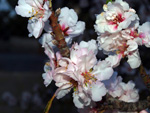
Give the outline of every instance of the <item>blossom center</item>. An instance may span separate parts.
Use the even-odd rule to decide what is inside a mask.
[[[128,46],[125,42],[123,43],[122,44],[122,45],[118,47],[117,54],[122,54],[123,57],[125,57],[124,51],[125,52],[127,50]]]
[[[116,16],[113,20],[109,21],[109,24],[112,25],[116,25],[118,28],[118,24],[124,21],[125,19],[126,18],[122,17],[122,14],[118,14],[118,16]]]
[[[92,73],[85,71],[87,72],[85,72],[80,75],[84,76],[84,80],[85,86],[88,82],[89,83],[91,84],[91,83],[96,81],[97,80],[94,75],[90,74]]]
[[[42,18],[43,18],[44,14],[44,10],[42,9],[36,9],[36,11],[33,7],[32,10],[32,12],[29,11],[29,15],[30,14],[33,16],[29,19],[33,19],[31,18],[36,17],[37,19]]]

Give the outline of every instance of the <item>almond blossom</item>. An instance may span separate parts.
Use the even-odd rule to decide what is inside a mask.
[[[85,28],[85,22],[81,21],[78,21],[78,17],[76,13],[73,9],[69,9],[68,7],[63,7],[65,8],[61,8],[60,13],[58,17],[58,21],[60,25],[62,31],[65,37],[65,41],[69,44],[71,44],[73,38],[77,36],[78,36],[84,32]],[[47,23],[45,27],[44,30],[45,28],[46,32],[51,33],[52,31],[51,27],[48,23],[49,23],[47,20]]]
[[[138,32],[141,36],[142,40],[142,45],[143,43],[146,47],[150,47],[150,22],[147,22],[145,23],[141,26],[139,26],[138,31]]]
[[[96,102],[102,100],[102,98],[106,93],[107,91],[104,84],[101,81],[109,79],[112,75],[113,74],[113,70],[110,63],[106,61],[97,61],[96,54],[97,54],[97,50],[96,41],[92,40],[88,42],[86,42],[82,41],[79,45],[76,43],[72,46],[70,53],[70,58],[62,57],[57,58],[57,67],[56,68],[53,62],[52,62],[55,58],[55,56],[51,56],[50,54],[46,52],[51,60],[52,64],[50,65],[54,65],[54,66],[51,71],[47,72],[46,71],[47,76],[44,76],[45,82],[47,86],[51,80],[54,80],[56,85],[58,89],[55,94],[56,94],[56,98],[60,99],[68,93],[69,93],[72,88],[74,89],[73,97],[73,101],[76,107],[80,108],[84,108],[86,106],[92,106],[92,101]],[[92,47],[87,45],[89,45],[90,44],[94,46]],[[85,44],[84,46],[81,44]]]
[[[123,82],[122,83],[122,79],[119,75],[117,78],[117,73],[114,73],[112,77],[108,80],[104,81],[104,83],[106,87],[107,89],[108,87],[108,93],[112,96],[119,99],[120,100],[127,102],[137,102],[139,99],[138,90],[134,88],[135,86],[135,84],[131,81],[130,80],[127,84]]]
[[[98,31],[98,34],[107,32],[111,33],[115,33],[122,30],[123,29],[129,28],[132,27],[133,22],[134,24],[138,24],[139,22],[138,23],[139,18],[138,17],[136,13],[135,15],[135,10],[128,7],[130,6],[125,2],[121,0],[116,0],[116,1],[111,3],[110,1],[106,6],[106,4],[103,6],[104,12],[100,13],[102,14],[97,15],[96,20],[96,25],[94,26],[96,31],[97,33]]]
[[[23,17],[30,17],[29,22],[28,20],[28,25],[27,27],[30,33],[29,32],[29,37],[33,36],[32,35],[36,38],[38,38],[42,32],[42,31],[44,27],[45,22],[47,21],[51,14],[51,11],[49,9],[49,1],[39,0],[19,0],[18,3],[18,7],[17,5],[15,9],[17,13],[17,14],[22,16]]]
[[[44,83],[46,87],[50,84],[53,79],[54,71],[57,67],[59,59],[61,58],[61,56],[59,52],[56,53],[56,56],[52,48],[47,44],[47,46],[45,46],[45,54],[49,57],[50,61],[45,64],[44,69],[45,73],[42,74],[43,80],[44,78]]]
[[[119,60],[117,60],[113,59],[115,60],[110,60],[110,62],[115,61],[118,66],[119,63],[121,58],[128,57],[128,61],[127,61],[133,69],[139,67],[141,63],[141,62],[138,50],[138,44],[140,44],[141,40],[142,39],[138,37],[140,36],[136,36],[136,37],[131,34],[133,32],[132,29],[126,29],[128,30],[124,30],[120,32],[111,34],[103,34],[100,36],[99,36],[97,40],[99,41],[100,48],[104,50],[104,53],[109,55],[113,53],[114,55],[112,56],[117,57],[115,58]],[[119,62],[116,62],[117,61]]]
[[[91,48],[90,46],[83,46],[76,44],[74,44],[70,54],[70,59],[65,59],[69,62],[73,64],[73,66],[68,65],[68,68],[70,71],[69,67],[71,67],[75,66],[77,68],[72,68],[74,72],[68,76],[72,77],[75,80],[77,84],[76,83],[75,91],[73,95],[74,99],[73,100],[75,104],[76,107],[80,108],[84,108],[84,106],[87,106],[91,104],[91,100],[92,101],[96,102],[102,100],[102,96],[104,96],[105,95],[107,91],[104,85],[101,81],[106,80],[110,78],[113,72],[113,70],[109,62],[105,61],[97,61],[94,50],[95,52],[95,48]],[[93,41],[85,42],[82,41],[80,44],[83,43],[88,43],[84,45],[87,45],[93,42],[93,44],[95,43],[93,39]]]

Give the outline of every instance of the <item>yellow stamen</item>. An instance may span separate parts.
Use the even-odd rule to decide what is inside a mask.
[[[52,0],[49,0],[50,4],[49,2],[49,8],[52,8]]]

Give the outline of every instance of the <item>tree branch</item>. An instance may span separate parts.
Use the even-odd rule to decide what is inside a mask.
[[[128,103],[124,102],[112,97],[113,96],[111,96],[107,94],[106,97],[106,102],[99,105],[98,104],[98,108],[97,111],[99,112],[105,110],[116,110],[124,112],[139,112],[145,109],[150,108],[150,96],[147,97],[147,100],[137,101],[139,102],[133,103]]]
[[[65,40],[63,33],[60,26],[58,22],[58,17],[56,16],[54,11],[52,11],[52,13],[49,19],[50,21],[51,26],[54,34],[55,35],[54,38],[57,42],[56,45],[59,49],[62,56],[65,57],[69,57],[70,55],[70,53],[69,48],[68,48],[66,43]]]

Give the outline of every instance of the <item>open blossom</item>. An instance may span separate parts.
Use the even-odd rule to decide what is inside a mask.
[[[138,90],[134,88],[135,86],[135,84],[131,81],[130,80],[127,84],[123,83],[123,82],[119,84],[122,88],[124,92],[123,93],[119,98],[119,100],[121,100],[127,102],[137,102],[139,99]]]
[[[18,7],[17,5],[15,9],[17,13],[17,14],[22,16],[23,17],[30,17],[29,22],[28,20],[28,25],[27,27],[30,33],[29,36],[33,36],[32,35],[36,38],[38,38],[42,32],[43,29],[45,24],[44,22],[46,22],[50,16],[51,15],[51,11],[49,9],[49,1],[39,0],[19,0],[18,3]]]
[[[150,47],[150,22],[148,22],[144,23],[141,27],[140,25],[138,31],[142,39],[142,45],[143,43],[146,47]]]
[[[57,64],[59,60],[61,57],[60,53],[58,52],[57,51],[56,56],[52,48],[48,45],[46,45],[45,48],[45,54],[49,57],[50,61],[45,64],[44,69],[45,73],[42,74],[43,80],[44,78],[44,83],[46,87],[50,84],[53,79],[54,74],[54,70],[56,69],[58,64]]]
[[[58,99],[63,97],[64,96],[68,93],[69,93],[72,88],[74,89],[73,97],[73,101],[76,107],[80,108],[84,108],[86,106],[92,106],[92,102],[95,101],[93,102],[101,101],[103,96],[106,95],[107,91],[103,82],[101,81],[109,79],[112,76],[113,72],[110,62],[104,61],[97,61],[97,60],[96,56],[98,47],[97,49],[96,41],[92,40],[88,42],[86,42],[82,41],[79,45],[76,43],[73,45],[70,51],[70,58],[62,57],[57,58],[57,62],[57,67],[54,66],[53,70],[49,71],[52,73],[52,77],[47,76],[48,79],[51,78],[55,81],[55,83],[58,88],[56,95]],[[56,58],[51,58],[48,53],[48,56],[52,59],[56,59]],[[45,82],[47,82],[46,77],[45,78]],[[94,46],[89,46],[90,44]],[[84,46],[81,44],[85,44]],[[48,81],[47,86],[49,83]],[[53,65],[55,64],[50,64]]]
[[[104,12],[100,13],[102,14],[97,15],[96,19],[96,23],[95,28],[96,32],[98,32],[98,34],[104,33],[107,32],[111,33],[115,33],[122,30],[123,29],[129,28],[133,26],[132,25],[133,23],[138,25],[139,21],[138,23],[139,18],[138,17],[136,13],[135,15],[135,10],[128,7],[130,6],[125,2],[121,0],[116,0],[116,1],[111,3],[110,1],[107,5],[105,5],[103,6]]]
[[[127,61],[132,69],[136,68],[140,66],[141,62],[138,50],[138,43],[140,46],[142,41],[139,34],[132,28],[130,29],[123,30],[117,33],[112,33],[114,34],[106,33],[100,35],[102,36],[99,36],[97,40],[98,40],[100,47],[100,48],[104,50],[104,53],[109,55],[113,53],[114,55],[112,57],[114,56],[116,58],[111,58],[110,62],[115,61],[116,63],[116,66],[118,66],[121,59],[122,58],[127,57],[128,59],[128,61]],[[119,62],[116,62],[117,60]]]
[[[138,90],[134,88],[135,86],[135,84],[131,81],[130,80],[127,84],[123,82],[122,83],[122,79],[119,75],[117,78],[117,73],[114,73],[112,77],[108,80],[104,81],[104,83],[107,89],[108,89],[108,93],[112,96],[119,99],[120,100],[127,102],[137,102],[139,98],[138,91]]]
[[[102,100],[102,98],[106,93],[107,91],[104,85],[101,81],[106,80],[110,78],[113,72],[113,70],[110,64],[106,61],[97,61],[95,51],[94,53],[95,49],[90,46],[85,46],[83,47],[81,43],[87,43],[82,41],[79,45],[75,44],[71,50],[70,62],[71,62],[77,67],[76,70],[75,75],[78,79],[77,83],[78,85],[76,88],[76,90],[73,95],[74,99],[75,106],[79,108],[84,108],[84,106],[86,106],[90,105],[91,101],[97,102],[98,101]],[[93,41],[89,41],[86,45],[87,45],[93,42],[93,44],[95,43],[94,40]]]
[[[85,28],[85,22],[81,21],[78,21],[78,17],[76,13],[73,9],[69,9],[68,7],[63,7],[65,8],[61,8],[60,13],[60,15],[58,17],[58,21],[60,25],[62,31],[65,37],[65,41],[69,44],[71,44],[73,38],[77,36],[78,36],[84,32]],[[45,27],[45,30],[50,33],[51,32],[52,32],[51,26],[48,23]]]

